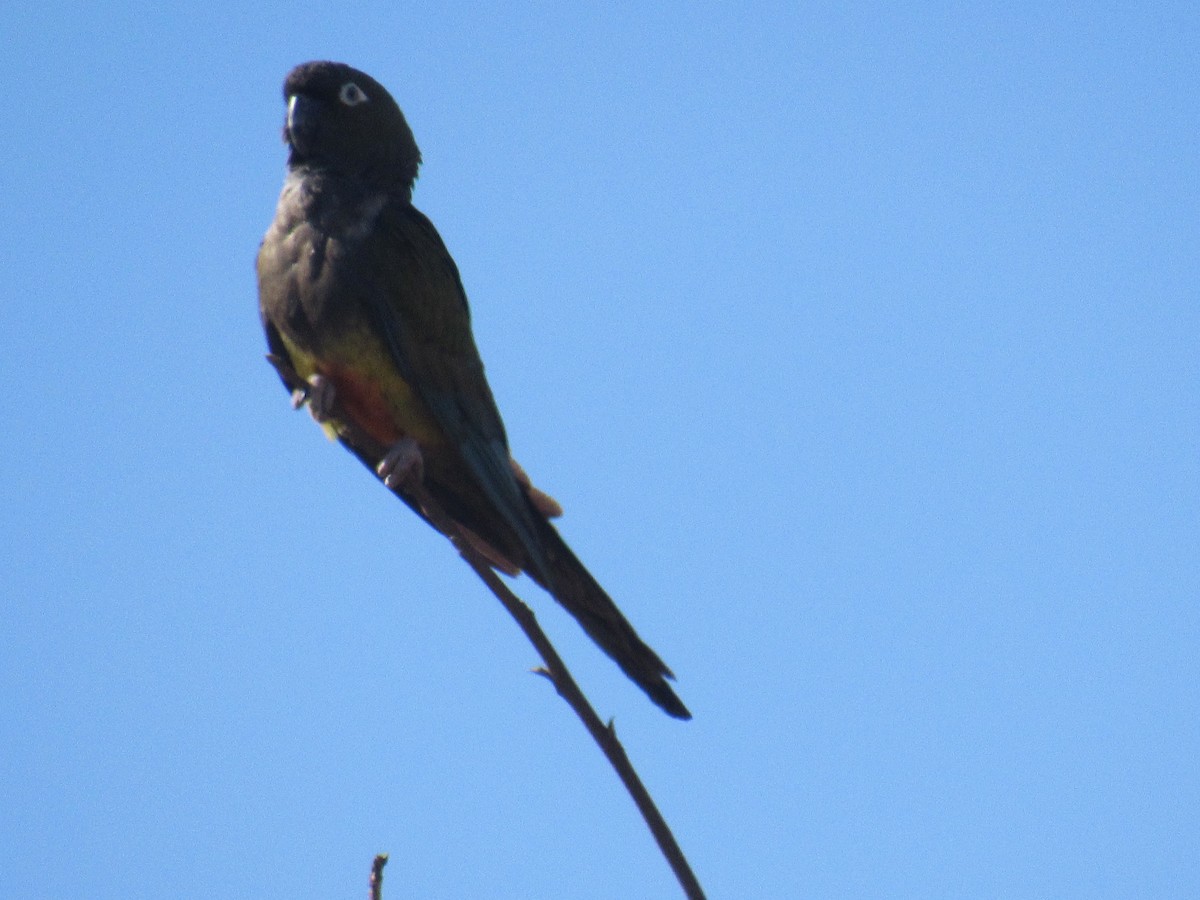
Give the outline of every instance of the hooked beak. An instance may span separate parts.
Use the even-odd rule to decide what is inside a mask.
[[[303,153],[306,147],[310,147],[316,135],[318,118],[318,101],[300,94],[296,94],[288,97],[284,134],[284,139],[293,149]]]

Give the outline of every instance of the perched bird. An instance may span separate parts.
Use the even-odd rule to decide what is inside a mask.
[[[344,64],[311,61],[292,70],[285,81],[286,118],[283,135],[289,148],[288,171],[275,216],[258,252],[257,269],[261,317],[271,353],[284,359],[303,379],[313,379],[333,392],[343,416],[389,451],[381,459],[351,444],[344,421],[328,421],[325,427],[384,480],[395,466],[415,465],[427,490],[494,567],[512,575],[523,570],[570,612],[598,645],[669,715],[686,719],[691,715],[670,687],[671,671],[637,633],[547,520],[560,511],[552,499],[536,489],[510,455],[506,434],[474,342],[465,293],[455,264],[431,222],[411,204],[411,195],[421,156],[405,118],[390,94],[371,77]]]

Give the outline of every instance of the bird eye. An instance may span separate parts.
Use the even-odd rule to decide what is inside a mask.
[[[347,82],[341,88],[339,92],[339,100],[344,104],[352,107],[367,102],[369,98],[355,82]]]

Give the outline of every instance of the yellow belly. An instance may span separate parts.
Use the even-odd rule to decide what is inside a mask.
[[[332,381],[339,404],[347,417],[382,444],[389,446],[404,437],[411,437],[424,447],[433,447],[444,443],[443,435],[428,408],[408,382],[400,375],[383,345],[369,333],[360,332],[339,341],[319,358],[309,354],[281,335],[295,369],[306,380],[317,373]],[[332,440],[339,436],[338,422],[329,422],[321,426]]]

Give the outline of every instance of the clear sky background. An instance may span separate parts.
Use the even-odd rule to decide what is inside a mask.
[[[1196,897],[1200,891],[1200,16],[1193,2],[1132,4],[540,4],[525,6],[291,3],[15,4],[0,27],[3,272],[0,370],[7,435],[0,451],[0,897],[360,898],[373,853],[392,853],[384,897],[675,897],[678,890],[634,808],[574,717],[531,668],[534,650],[451,549],[297,412],[263,358],[252,264],[283,178],[281,79],[293,64],[318,57],[350,61],[390,87],[426,157],[415,197],[455,254],[474,310],[476,335],[518,459],[566,508],[562,532],[677,674],[693,723],[662,716],[527,579],[517,583],[633,757],[712,897]]]

